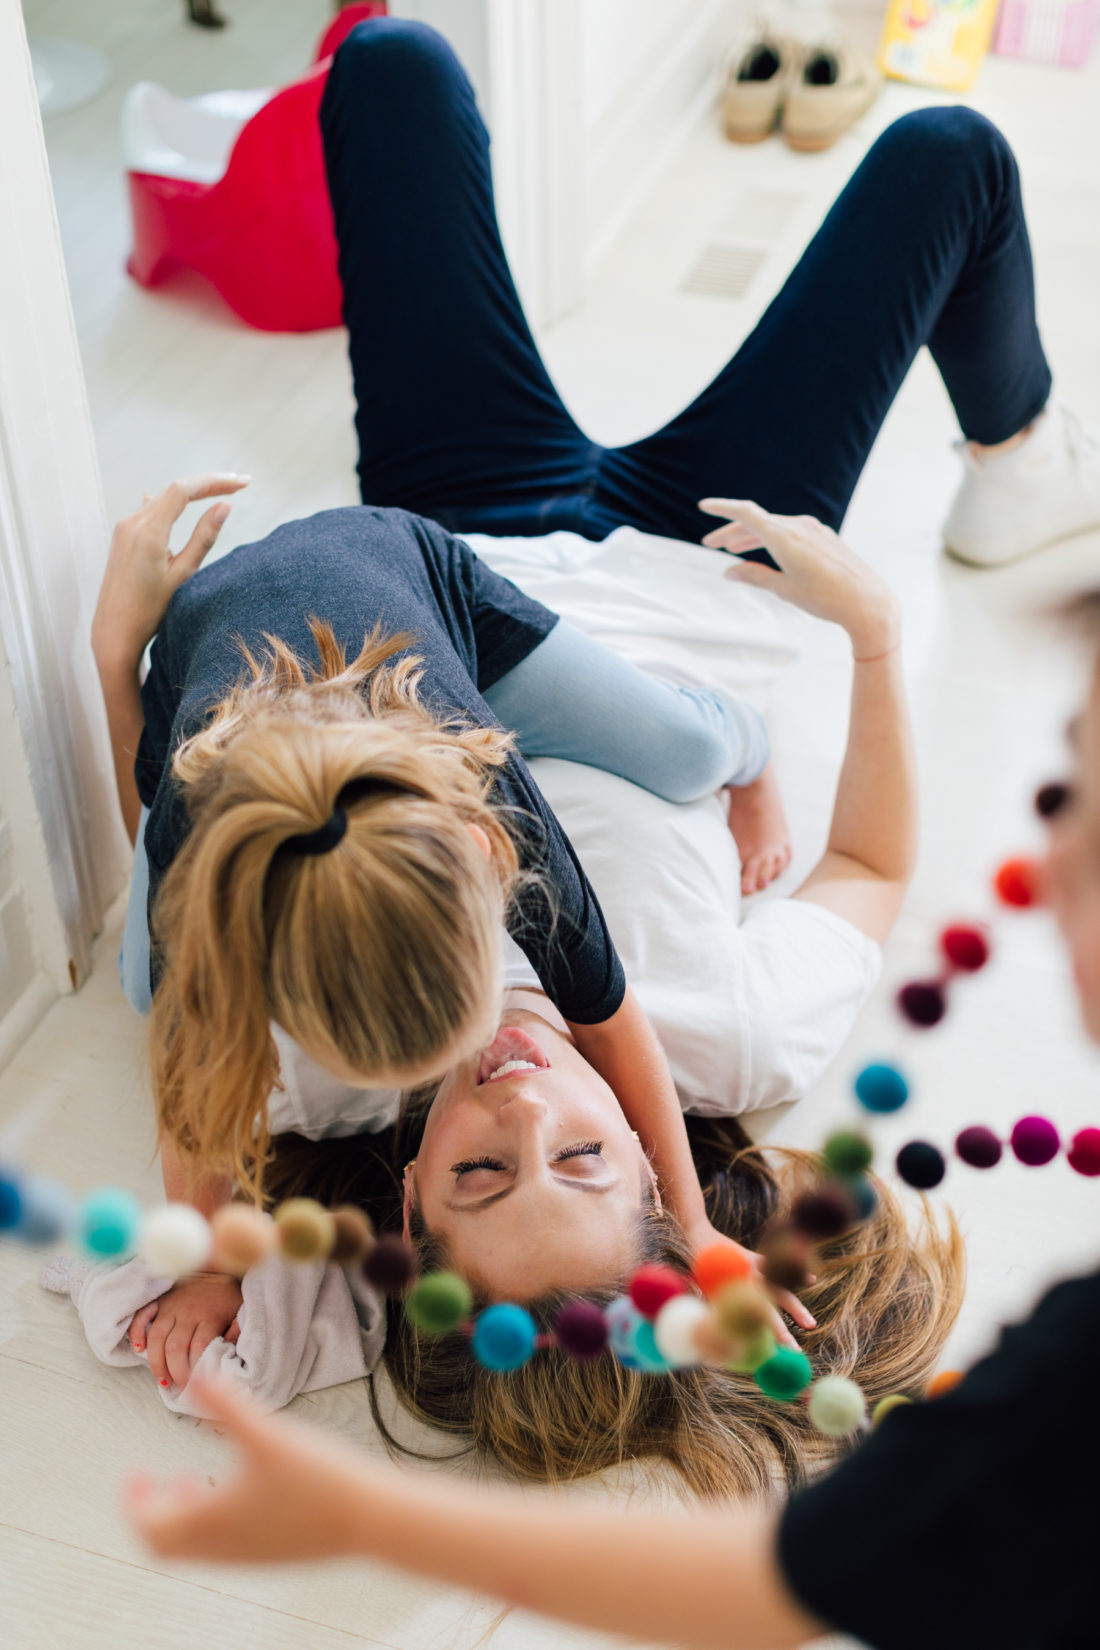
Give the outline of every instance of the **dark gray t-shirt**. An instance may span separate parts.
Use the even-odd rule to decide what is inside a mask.
[[[522,661],[554,627],[558,616],[484,565],[467,545],[432,522],[400,510],[362,506],[329,511],[284,525],[263,540],[238,548],[196,575],[174,595],[154,645],[142,696],[146,724],[135,766],[139,795],[150,811],[145,837],[150,871],[150,905],[190,826],[182,791],[171,775],[171,757],[182,741],[197,731],[242,673],[242,641],[256,654],[265,650],[265,634],[277,636],[305,660],[317,657],[307,621],[312,615],[329,622],[352,657],[376,622],[388,633],[409,632],[425,668],[420,692],[427,707],[447,717],[458,713],[483,726],[497,722],[481,694]],[[599,905],[569,842],[521,758],[513,755],[498,773],[492,800],[505,810],[524,868],[542,872],[554,909],[536,883],[520,896],[509,925],[551,999],[566,1018],[578,1023],[601,1023],[621,1006],[625,978]]]

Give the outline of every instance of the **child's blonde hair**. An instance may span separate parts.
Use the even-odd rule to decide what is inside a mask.
[[[321,1063],[349,1069],[364,1081],[444,1061],[464,1039],[489,1034],[498,1003],[501,923],[518,868],[516,848],[488,796],[494,771],[507,758],[511,739],[501,728],[438,722],[419,700],[420,660],[402,653],[412,638],[371,633],[350,665],[329,624],[310,620],[320,664],[309,668],[274,636],[261,660],[244,649],[247,671],[200,732],[181,745],[172,765],[192,818],[192,829],[165,878],[154,912],[154,941],[165,965],[152,1005],[151,1058],[160,1130],[194,1170],[229,1169],[259,1197],[267,1148],[266,1099],[279,1078],[272,1020]],[[339,805],[347,815],[346,834],[330,852],[306,855],[290,840],[323,828]],[[473,824],[489,839],[488,856],[469,828]]]

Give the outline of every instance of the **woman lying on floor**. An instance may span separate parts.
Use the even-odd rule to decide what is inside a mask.
[[[163,965],[152,1042],[169,1191],[186,1186],[179,1153],[209,1177],[190,1192],[208,1207],[231,1194],[230,1169],[264,1154],[267,1100],[279,1069],[269,1024],[317,1030],[316,1006],[360,996],[307,1050],[346,1084],[425,1080],[490,1045],[489,1002],[503,894],[520,871],[542,870],[543,890],[521,880],[516,931],[580,1050],[617,1094],[663,1194],[691,1244],[711,1231],[660,1049],[631,995],[596,901],[541,793],[495,732],[494,714],[516,733],[522,753],[584,759],[683,800],[735,779],[758,784],[765,755],[760,720],[730,698],[675,689],[631,670],[487,570],[459,540],[390,508],[332,513],[288,527],[210,569],[182,591],[161,627],[142,706],[136,703],[136,660],[164,614],[158,595],[123,640],[114,623],[141,543],[164,588],[192,570],[217,531],[209,516],[179,567],[165,565],[168,529],[186,498],[177,490],[120,541],[96,638],[118,749],[133,751],[146,714],[138,783],[150,814],[140,830],[153,878]],[[1012,156],[997,132],[966,110],[935,110],[899,122],[875,145],[762,323],[711,387],[659,434],[620,450],[599,449],[570,420],[542,368],[510,282],[493,216],[485,133],[460,65],[432,31],[383,19],[357,30],[337,55],[322,114],[357,392],[363,497],[431,512],[452,530],[530,534],[560,528],[596,541],[618,526],[689,540],[704,526],[697,499],[732,478],[776,508],[839,521],[882,418],[917,348],[929,341],[971,442],[973,466],[953,518],[1000,523],[992,537],[1017,555],[1080,522],[1084,486],[1071,441],[1053,469],[1029,462],[1022,492],[1011,451],[1057,448],[1062,415],[1042,414],[1051,382],[1035,328],[1030,257]],[[256,738],[233,745],[249,706],[289,710],[303,776],[333,735],[320,705],[358,704],[357,679],[309,684],[291,655],[315,656],[309,614],[328,619],[351,649],[375,621],[414,629],[433,707],[476,724],[453,744],[417,721],[430,773],[465,774],[450,850],[460,924],[422,953],[447,988],[405,998],[396,981],[414,978],[395,923],[376,921],[374,967],[351,971],[373,903],[316,905],[350,856],[369,851],[388,808],[403,888],[409,884],[407,793],[355,754],[286,794],[287,762],[253,763],[244,792],[233,790]],[[225,1279],[174,1290],[157,1311],[169,1373],[183,1380],[203,1343],[232,1323],[240,1297]],[[786,852],[779,817],[768,799],[761,818],[734,823],[747,862],[766,878]],[[776,518],[718,505],[734,524],[714,531],[713,544],[753,555]],[[857,682],[897,672],[881,613],[857,643]],[[225,696],[239,670],[239,635],[260,655],[273,629],[286,645],[255,686]],[[139,892],[126,948],[130,977],[148,995],[147,930]],[[400,665],[375,675],[370,706],[413,715]],[[513,845],[488,791],[539,820],[540,843]],[[247,947],[224,945],[229,895],[252,926]],[[568,1286],[591,1283],[597,1251],[579,1237]],[[561,911],[552,935],[544,892],[547,867]],[[123,760],[119,772],[136,828],[136,797]],[[892,842],[892,864],[908,868],[908,841]],[[700,761],[685,787],[681,765],[688,749]],[[210,1103],[213,1070],[226,1103]],[[298,910],[294,945],[283,915]],[[360,164],[384,149],[385,168]],[[881,936],[882,911],[863,926]],[[1058,509],[1043,491],[1055,475]]]

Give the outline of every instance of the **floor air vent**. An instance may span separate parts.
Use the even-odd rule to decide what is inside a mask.
[[[739,300],[745,296],[755,276],[768,257],[767,249],[715,242],[706,247],[682,284],[681,291],[689,294],[702,295],[733,301]]]

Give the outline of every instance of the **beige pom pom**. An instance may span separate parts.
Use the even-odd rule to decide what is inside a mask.
[[[374,1243],[374,1233],[372,1225],[366,1213],[354,1205],[344,1205],[332,1210],[332,1216],[335,1228],[335,1241],[331,1256],[334,1261],[346,1265],[356,1265],[363,1261]]]
[[[292,1198],[280,1204],[274,1212],[274,1221],[278,1229],[282,1252],[287,1259],[299,1262],[313,1262],[327,1259],[332,1252],[336,1241],[336,1224],[331,1213],[315,1200],[306,1198]]]
[[[278,1232],[270,1216],[253,1206],[241,1203],[231,1203],[216,1211],[211,1220],[214,1247],[211,1265],[236,1276],[241,1276],[268,1258],[278,1248]]]

